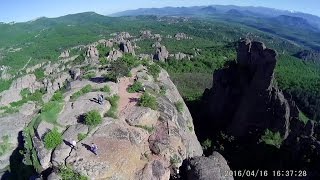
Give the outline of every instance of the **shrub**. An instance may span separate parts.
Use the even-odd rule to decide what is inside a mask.
[[[111,106],[107,113],[106,112],[105,116],[114,118],[115,120],[117,117],[118,109],[118,105],[120,97],[117,95],[113,95],[115,96],[109,97],[106,99],[110,102]]]
[[[87,134],[81,133],[80,132],[77,136],[78,141],[81,141],[87,137]]]
[[[93,111],[89,111],[85,116],[85,122],[83,122],[87,125],[91,126],[95,126],[101,124],[102,120],[102,118],[100,114],[97,110],[91,110]]]
[[[138,81],[134,82],[134,84],[130,86],[127,90],[130,94],[131,93],[140,92],[143,88],[142,83],[140,82],[136,82]]]
[[[182,102],[183,101],[179,101],[175,103],[176,109],[177,107],[178,112],[182,113],[184,110],[184,106]]]
[[[261,137],[261,141],[265,143],[266,144],[274,146],[278,148],[280,148],[280,147],[282,143],[283,139],[280,134],[279,132],[273,132],[268,129],[264,132],[266,133]]]
[[[176,154],[174,154],[174,155],[170,157],[170,163],[172,164],[176,164],[181,162],[181,158]]]
[[[153,96],[152,96],[145,92],[141,97],[140,100],[140,106],[147,107],[152,108],[150,109],[156,110],[158,108],[158,104],[156,98]]]
[[[85,79],[90,79],[96,77],[96,73],[94,72],[90,72],[86,74],[82,77]]]
[[[57,128],[54,128],[54,129],[47,133],[44,138],[44,144],[46,148],[50,150],[55,148],[62,143],[63,139],[61,133],[59,133]]]
[[[10,88],[11,84],[12,84],[12,80],[1,80],[0,78],[0,84],[1,84],[0,88],[0,92],[4,91]]]
[[[112,92],[111,91],[110,87],[107,85],[105,85],[102,89],[101,87],[101,91],[108,93]]]
[[[41,69],[39,68],[34,71],[34,76],[35,74],[36,78],[38,81],[41,80],[45,77],[44,71]]]
[[[85,87],[80,90],[84,93],[88,93],[92,91],[92,86],[90,85],[86,85]]]
[[[59,169],[59,175],[61,176],[62,180],[88,180],[88,177],[85,176],[75,171],[69,166],[60,166]]]
[[[212,146],[212,141],[210,139],[206,139],[201,145],[202,145],[203,150],[207,150],[211,148]]]
[[[160,86],[160,94],[164,96],[166,94],[167,88],[164,86]]]
[[[148,72],[155,78],[153,79],[157,79],[159,76],[159,74],[161,71],[160,65],[159,67],[157,64],[150,64],[152,65],[148,65]]]
[[[117,82],[117,77],[115,73],[113,72],[111,72],[103,76],[105,77],[107,81],[116,82]]]
[[[59,113],[62,111],[63,105],[62,103],[55,101],[51,101],[45,104],[44,104],[41,110],[41,119],[42,119],[48,122],[53,124],[57,124],[57,121]]]
[[[57,91],[53,96],[51,100],[52,101],[62,101],[64,99],[63,95],[61,91]]]
[[[75,100],[79,98],[81,96],[92,91],[92,86],[91,85],[87,85],[84,87],[79,91],[75,93],[70,97],[72,99],[70,100]]]
[[[306,116],[303,112],[299,111],[299,120],[301,121],[306,125],[309,120],[308,116],[307,118]]]

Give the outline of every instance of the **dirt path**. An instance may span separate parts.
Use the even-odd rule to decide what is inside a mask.
[[[132,77],[124,77],[120,79],[119,86],[119,94],[120,98],[119,105],[119,111],[120,113],[119,118],[121,119],[125,118],[128,112],[130,112],[130,109],[135,106],[138,102],[141,95],[141,93],[129,93],[127,92],[127,88],[134,83],[134,78]]]

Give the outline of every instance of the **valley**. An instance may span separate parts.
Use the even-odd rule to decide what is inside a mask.
[[[41,175],[49,179],[93,179],[202,179],[206,176],[223,177],[222,172],[243,169],[265,169],[271,171],[277,169],[307,170],[308,175],[305,179],[319,178],[320,88],[320,63],[318,54],[320,40],[319,20],[308,21],[300,14],[294,16],[286,12],[275,16],[256,13],[257,9],[250,10],[234,7],[206,7],[155,9],[143,9],[115,14],[111,17],[89,12],[68,15],[55,18],[43,18],[21,23],[0,23],[0,174],[6,179],[25,179]],[[94,154],[90,148],[91,143],[98,145],[98,155]],[[74,140],[78,143],[74,149],[69,143]],[[208,167],[217,168],[217,171],[207,171]],[[98,99],[103,95],[102,102]]]

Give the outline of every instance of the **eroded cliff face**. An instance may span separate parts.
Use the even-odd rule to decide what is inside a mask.
[[[308,178],[319,178],[320,141],[319,140],[320,127],[318,123],[309,120],[306,124],[299,118],[299,110],[289,94],[285,94],[278,88],[274,74],[274,71],[277,61],[276,51],[266,48],[264,43],[246,40],[244,40],[238,43],[237,56],[237,60],[228,62],[224,68],[215,72],[213,76],[213,87],[205,91],[202,101],[201,122],[196,121],[196,127],[199,125],[198,135],[204,136],[212,139],[216,151],[218,149],[230,163],[232,169],[246,168],[285,169],[305,169],[308,173]],[[280,144],[272,146],[266,144],[262,137],[265,135],[267,129],[275,133],[280,132]]]
[[[283,137],[287,139],[289,127],[291,119],[297,119],[298,115],[298,111],[293,102],[284,98],[284,96],[277,86],[274,77],[274,69],[277,61],[275,51],[265,47],[263,43],[257,42],[252,42],[247,40],[239,43],[237,54],[237,61],[232,61],[223,69],[216,71],[213,76],[213,82],[214,86],[210,90],[206,90],[203,99],[207,108],[205,114],[221,127],[227,128],[231,134],[237,137],[242,137],[250,134],[263,132],[267,128],[276,131],[280,131]]]

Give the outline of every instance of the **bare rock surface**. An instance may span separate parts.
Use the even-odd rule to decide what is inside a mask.
[[[43,142],[36,137],[33,137],[32,140],[37,153],[37,156],[41,165],[42,168],[45,169],[49,168],[49,167],[51,164],[50,159],[51,161],[51,151],[47,150],[44,146]]]
[[[166,48],[165,46],[160,46],[162,47],[158,47],[156,51],[154,56],[154,60],[157,60],[163,62],[169,57],[169,53]]]
[[[0,99],[0,106],[6,106],[13,102],[15,102],[21,100],[22,98],[20,94],[21,90],[28,88],[32,93],[33,92],[41,87],[39,82],[36,81],[36,76],[33,74],[28,74],[13,81],[10,88],[0,93],[1,98]]]
[[[218,126],[223,126],[228,124],[229,130],[235,137],[244,137],[250,133],[258,133],[257,137],[263,133],[267,128],[273,131],[279,131],[285,140],[289,133],[289,129],[290,121],[298,118],[298,111],[294,104],[291,100],[287,100],[277,86],[274,77],[274,69],[276,65],[276,51],[266,48],[264,44],[260,42],[252,42],[248,40],[243,40],[239,45],[237,52],[237,62],[230,62],[229,68],[225,68],[215,72],[213,78],[214,87],[210,90],[206,90],[204,98],[209,104],[205,105],[207,110],[208,117],[216,120]]]
[[[68,58],[70,55],[70,50],[66,50],[64,51],[60,54],[59,58]]]
[[[58,123],[62,124],[63,125],[72,125],[76,124],[83,115],[88,112],[92,110],[97,110],[101,113],[102,117],[105,112],[110,108],[110,104],[107,100],[104,105],[101,105],[97,103],[94,99],[98,99],[97,98],[99,94],[103,94],[103,92],[91,92],[79,97],[76,101],[72,102],[74,103],[74,109],[72,109],[71,104],[71,102],[67,102],[61,114],[58,119]]]
[[[226,161],[222,155],[217,152],[213,152],[212,156],[206,157],[201,157],[201,156],[190,158],[192,159],[185,160],[181,169],[182,169],[183,179],[190,180],[195,180],[193,179],[202,180],[233,180],[233,176],[226,176],[226,172],[227,172],[231,171]]]
[[[113,61],[117,60],[117,59],[122,57],[123,55],[123,53],[121,51],[113,49],[109,54],[107,58],[108,59]]]
[[[132,43],[128,40],[126,41],[124,41],[120,43],[120,50],[125,53],[129,53],[133,55],[135,55],[134,47],[133,47]]]

